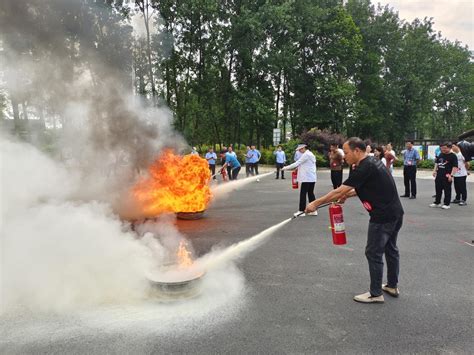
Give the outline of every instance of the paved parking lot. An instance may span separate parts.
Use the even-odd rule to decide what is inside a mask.
[[[306,217],[294,220],[279,230],[261,246],[236,263],[237,269],[230,267],[217,280],[215,295],[207,294],[208,299],[183,301],[178,305],[149,303],[136,309],[119,305],[111,309],[71,315],[37,315],[33,317],[20,316],[1,320],[0,352],[5,353],[220,353],[261,353],[265,354],[296,353],[471,353],[473,348],[473,252],[473,205],[445,210],[429,208],[434,190],[433,180],[419,178],[417,200],[402,200],[405,211],[404,225],[399,236],[401,259],[400,286],[401,296],[397,299],[385,296],[385,304],[358,304],[352,300],[353,295],[367,291],[369,282],[368,269],[364,253],[368,216],[357,198],[349,200],[344,207],[348,244],[341,247],[332,246],[327,209],[322,210],[318,217]],[[178,221],[177,228],[188,237],[199,255],[207,254],[214,245],[225,246],[245,239],[289,217],[297,210],[298,193],[291,189],[290,179],[278,180],[267,177],[231,193],[227,199],[217,201],[206,213],[206,218],[196,221]],[[320,171],[316,191],[317,197],[330,188],[329,173]],[[468,183],[469,200],[474,196],[473,183]],[[403,179],[396,177],[398,188],[402,192]]]

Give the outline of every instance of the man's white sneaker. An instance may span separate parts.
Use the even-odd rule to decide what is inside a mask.
[[[318,216],[318,212],[316,211],[308,213],[305,215],[312,216]]]
[[[445,209],[450,209],[450,205],[442,205],[441,208],[447,210]]]
[[[354,296],[354,300],[357,302],[366,303],[384,303],[384,299],[383,295],[377,296],[375,297],[371,296],[370,292],[366,292],[366,293]]]
[[[295,218],[296,217],[304,217],[305,215],[304,211],[298,211],[293,214]]]
[[[433,208],[437,208],[440,207],[440,204],[433,203],[429,205],[429,207]]]
[[[382,286],[382,290],[386,292],[391,296],[394,297],[398,297],[400,293],[398,288],[392,288],[385,284],[385,285]]]

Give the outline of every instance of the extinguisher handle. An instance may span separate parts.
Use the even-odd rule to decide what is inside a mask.
[[[316,209],[319,209],[323,207],[329,206],[329,205],[333,204],[333,202],[329,202],[327,203],[322,204]]]
[[[327,202],[329,203],[325,203],[319,206],[318,207],[317,209],[331,205],[334,202]],[[304,214],[305,213],[304,211],[302,212],[297,214],[292,217],[292,219],[294,219]]]
[[[299,212],[301,213],[296,214],[291,218],[294,219],[304,214],[306,212],[302,211],[304,212]]]

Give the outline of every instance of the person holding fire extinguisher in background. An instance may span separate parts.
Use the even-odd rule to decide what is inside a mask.
[[[357,195],[368,212],[370,216],[365,254],[368,260],[370,277],[370,291],[353,297],[355,301],[365,303],[384,303],[383,291],[394,297],[399,297],[398,281],[399,275],[399,251],[397,245],[398,233],[402,225],[404,213],[393,177],[388,169],[383,165],[381,161],[367,155],[365,143],[359,137],[351,137],[344,143],[343,148],[347,164],[353,167],[350,171],[349,176],[340,187],[308,204],[305,211],[312,214],[322,204],[336,201],[343,204],[346,199]],[[387,265],[387,284],[382,285],[383,277],[383,256],[384,252]]]
[[[221,155],[221,159],[225,157],[225,162],[221,169],[221,171],[225,171],[226,168],[230,167],[229,180],[237,180],[238,178],[239,171],[241,170],[241,165],[237,158],[235,154],[229,154],[229,152],[226,152],[222,151],[220,155]]]
[[[297,181],[301,184],[299,206],[299,210],[294,214],[295,216],[299,215],[304,216],[304,212],[306,205],[306,196],[308,196],[308,201],[311,202],[315,200],[314,189],[317,178],[316,173],[316,159],[313,153],[308,149],[306,144],[299,144],[296,149],[302,154],[299,159],[292,164],[282,168],[281,170],[291,170],[297,168]],[[317,211],[315,210],[305,215],[317,216]]]

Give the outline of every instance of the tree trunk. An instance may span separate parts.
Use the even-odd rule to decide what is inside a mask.
[[[14,94],[12,94],[11,97],[11,102],[13,111],[14,121],[14,128],[15,132],[18,132],[19,131],[21,127],[20,123],[19,106],[18,100]]]
[[[148,64],[149,79],[151,84],[152,90],[152,97],[153,105],[156,105],[156,90],[153,73],[152,67],[151,50],[151,44],[149,24],[150,17],[149,16],[149,0],[145,0],[143,1],[136,1],[143,15],[146,32],[146,48]]]
[[[27,107],[26,103],[23,101],[21,105],[22,105],[23,119],[27,121],[28,121],[29,117],[28,119]]]
[[[281,79],[281,75],[282,71],[280,68],[280,71],[279,71],[276,83],[277,87],[276,108],[275,106],[276,113],[275,111],[275,127],[278,128],[279,110],[280,95]]]

